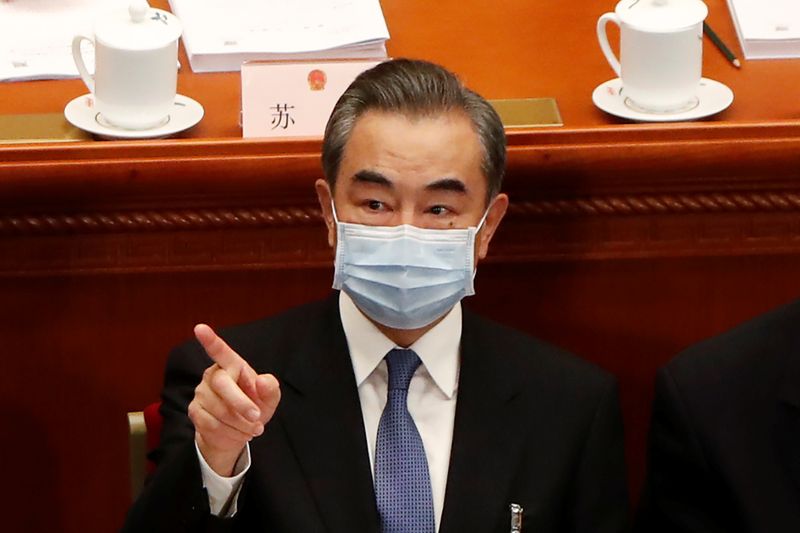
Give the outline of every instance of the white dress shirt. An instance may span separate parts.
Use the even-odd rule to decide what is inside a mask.
[[[408,408],[423,441],[430,474],[437,532],[441,522],[452,441],[458,383],[460,343],[462,323],[460,302],[443,319],[409,347],[417,353],[422,363],[413,376],[408,391]],[[371,467],[374,475],[374,464],[378,425],[386,402],[388,382],[388,372],[384,357],[391,350],[398,347],[365,317],[345,293],[341,291],[339,301],[340,314],[358,388]],[[203,481],[208,492],[211,513],[232,516],[236,511],[236,500],[242,479],[250,464],[250,454],[248,446],[237,463],[233,478],[219,476],[209,467],[198,450]]]

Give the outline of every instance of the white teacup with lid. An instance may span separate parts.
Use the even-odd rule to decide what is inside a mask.
[[[601,49],[612,68],[622,80],[622,91],[626,105],[637,111],[656,113],[669,113],[685,111],[698,105],[697,94],[702,72],[702,62],[703,22],[708,12],[707,6],[700,0],[621,0],[616,6],[614,13],[605,13],[597,21],[597,34]],[[620,26],[620,56],[619,61],[609,45],[606,29],[607,22],[612,22]]]
[[[173,14],[162,10],[150,8],[145,0],[133,0],[128,9],[110,11],[97,20],[94,29],[94,39],[83,35],[75,36],[72,43],[72,53],[82,79],[94,97],[94,104],[98,113],[97,120],[102,124],[122,129],[143,130],[156,127],[167,122],[177,92],[177,63],[178,41],[182,31],[180,22]],[[93,42],[95,50],[95,76],[90,75],[83,60],[80,47],[83,40]]]

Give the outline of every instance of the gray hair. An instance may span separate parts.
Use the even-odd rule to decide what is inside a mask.
[[[454,74],[439,65],[419,60],[397,59],[384,62],[360,74],[338,100],[327,123],[322,146],[322,165],[326,179],[332,190],[335,184],[345,146],[359,117],[368,110],[396,112],[411,117],[432,116],[455,110],[461,110],[468,116],[478,136],[483,152],[481,169],[487,180],[487,202],[499,193],[506,164],[506,138],[502,123],[496,111],[484,98],[464,86]]]

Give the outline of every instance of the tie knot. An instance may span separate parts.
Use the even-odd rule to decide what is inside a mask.
[[[413,350],[403,349],[392,349],[385,357],[388,366],[389,384],[389,390],[398,389],[407,390],[409,386],[412,376],[422,362]]]

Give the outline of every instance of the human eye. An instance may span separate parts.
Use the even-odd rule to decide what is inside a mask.
[[[452,212],[447,206],[441,205],[432,205],[428,210],[429,213],[435,216],[446,216],[452,214]]]
[[[387,207],[385,203],[381,201],[373,199],[366,199],[363,204],[366,209],[372,212],[381,212],[386,211]]]

